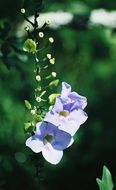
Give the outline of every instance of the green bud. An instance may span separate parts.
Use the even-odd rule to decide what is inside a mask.
[[[56,99],[56,97],[57,97],[61,94],[55,93],[51,94],[48,98],[49,100],[49,102],[51,105],[54,104],[54,103]]]
[[[36,126],[36,123],[40,122],[44,119],[40,116],[42,115],[35,115],[32,122],[34,126],[35,124]]]
[[[39,32],[39,37],[42,38],[44,37],[44,33],[43,32]]]
[[[36,113],[36,110],[33,109],[33,111],[32,109],[30,113],[33,115],[37,114]]]
[[[50,54],[48,54],[46,55],[48,59],[51,59],[52,57],[52,55]]]
[[[37,74],[36,79],[39,83],[41,81],[41,77],[38,75]]]
[[[57,72],[53,72],[52,71],[51,76],[55,78],[57,74],[55,73]]]
[[[32,107],[29,101],[25,100],[24,100],[26,108],[30,110]]]
[[[30,53],[35,53],[36,51],[37,46],[36,42],[31,39],[27,39],[24,43],[23,50]]]
[[[53,88],[51,87],[57,87],[59,82],[58,78],[57,80],[53,80],[53,81],[49,83],[49,87]]]
[[[53,43],[54,41],[53,37],[50,37],[49,40],[50,43]]]
[[[55,64],[55,58],[53,58],[48,61],[52,64]]]
[[[52,104],[49,108],[49,111],[51,111],[53,107]]]
[[[36,97],[36,101],[39,102],[43,101],[42,100],[41,97]]]
[[[31,127],[31,123],[29,122],[25,123],[24,124],[24,130],[26,131]]]
[[[22,8],[21,11],[22,14],[26,14],[24,13],[26,12],[24,8]]]

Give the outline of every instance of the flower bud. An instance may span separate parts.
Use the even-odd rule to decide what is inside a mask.
[[[30,27],[29,29],[29,26],[26,26],[25,29],[27,31],[29,31]]]
[[[30,114],[31,113],[33,115],[37,114],[36,113],[36,110],[31,110]]]
[[[44,37],[44,33],[43,32],[39,32],[39,37],[42,38]]]
[[[23,50],[27,52],[34,53],[36,52],[37,45],[36,42],[31,39],[27,39],[24,43],[24,45]]]
[[[21,10],[22,15],[23,14],[25,14],[25,9],[23,7]]]
[[[39,83],[41,81],[41,77],[38,75],[37,74],[36,79]]]
[[[51,43],[55,42],[54,41],[54,40],[51,36],[49,39],[50,44]]]
[[[55,58],[53,58],[49,60],[51,64],[54,64],[55,62]]]
[[[48,59],[51,59],[52,55],[51,57],[51,54],[48,54],[46,55]]]
[[[57,86],[59,82],[58,78],[57,80],[54,80],[49,83],[49,87],[53,88],[51,87],[57,87]]]
[[[43,101],[42,100],[41,97],[36,97],[36,101],[39,102]]]
[[[57,74],[55,73],[57,72],[53,72],[52,71],[51,76],[55,78]]]

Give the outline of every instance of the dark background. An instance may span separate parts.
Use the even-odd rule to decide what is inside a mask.
[[[80,94],[86,96],[88,100],[88,104],[86,111],[89,117],[87,121],[79,130],[75,136],[75,142],[71,147],[64,151],[64,156],[59,165],[55,166],[45,162],[44,169],[38,177],[35,176],[36,172],[35,162],[32,158],[33,153],[25,145],[26,135],[24,134],[23,123],[28,119],[28,115],[24,105],[24,100],[28,99],[33,102],[33,92],[35,83],[33,73],[34,64],[33,59],[28,59],[28,56],[22,52],[23,40],[18,37],[16,32],[24,19],[20,12],[24,2],[20,0],[0,0],[0,190],[39,190],[37,189],[46,190],[58,189],[65,190],[73,189],[84,190],[97,190],[96,177],[101,177],[103,165],[106,165],[110,170],[113,176],[114,184],[116,180],[116,93],[116,35],[115,30],[99,26],[95,26],[91,28],[86,27],[82,29],[77,28],[63,27],[55,31],[46,30],[46,35],[55,37],[55,42],[53,46],[52,51],[56,58],[56,63],[55,68],[61,81],[66,81],[72,85],[72,88]],[[28,15],[32,15],[37,7],[40,12],[45,12],[61,10],[71,12],[74,14],[89,15],[93,9],[103,8],[107,10],[116,10],[116,0],[107,1],[103,0],[85,0],[81,1],[75,0],[62,0],[61,2],[57,0],[44,0],[43,2],[34,0],[27,0],[24,4]],[[42,184],[39,182],[39,178],[43,176]]]

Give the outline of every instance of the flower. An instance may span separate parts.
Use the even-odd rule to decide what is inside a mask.
[[[77,108],[83,109],[85,108],[87,104],[87,100],[86,97],[82,96],[81,97],[78,93],[74,92],[71,92],[71,87],[68,83],[64,82],[62,82],[62,89],[60,98],[63,104],[72,104],[74,110],[75,109],[79,109]]]
[[[82,123],[83,124],[87,119],[87,115],[83,110],[78,107],[78,109],[73,109],[73,107],[72,102],[67,104],[62,103],[60,96],[56,98],[56,100],[55,105],[54,105],[52,110],[49,111],[46,115],[44,119],[44,121],[50,122],[54,125],[58,127],[59,129],[64,131],[68,133],[72,136],[76,133]]]
[[[32,149],[33,152],[37,153],[42,152],[42,154],[45,159],[46,160],[52,164],[58,164],[60,161],[63,155],[63,150],[70,146],[73,142],[73,139],[71,135],[66,132],[59,129],[54,125],[48,122],[39,122],[38,124],[37,122],[35,134],[27,139],[26,142],[26,146],[27,146]]]
[[[50,122],[56,126],[60,129],[72,135],[72,136],[76,133],[80,126],[82,124],[86,121],[88,117],[86,113],[82,110],[86,107],[87,103],[87,101],[86,97],[82,96],[75,92],[71,92],[71,87],[68,83],[64,82],[62,82],[62,88],[61,95],[56,98],[56,101],[54,105],[52,110],[49,111],[46,115],[44,119],[44,121]]]

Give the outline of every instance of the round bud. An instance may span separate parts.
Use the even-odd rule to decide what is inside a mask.
[[[29,26],[26,26],[25,29],[27,31],[29,31],[30,27],[29,29]]]
[[[51,43],[55,42],[54,41],[54,40],[51,36],[49,39],[50,44]]]
[[[42,100],[41,97],[36,97],[36,101],[39,102],[43,101]]]
[[[22,15],[23,14],[25,14],[25,9],[23,7],[21,10]]]
[[[51,59],[52,55],[51,57],[51,54],[48,54],[46,55],[48,59]]]
[[[57,74],[55,73],[57,72],[53,72],[51,73],[52,77],[54,77],[55,78]]]
[[[44,37],[44,33],[43,32],[39,32],[39,37],[42,38]]]
[[[41,78],[38,74],[36,77],[36,80],[40,82],[41,80]]]
[[[53,58],[49,60],[51,64],[54,64],[55,62],[55,58]]]
[[[36,110],[31,110],[31,114],[34,115],[36,112]]]

